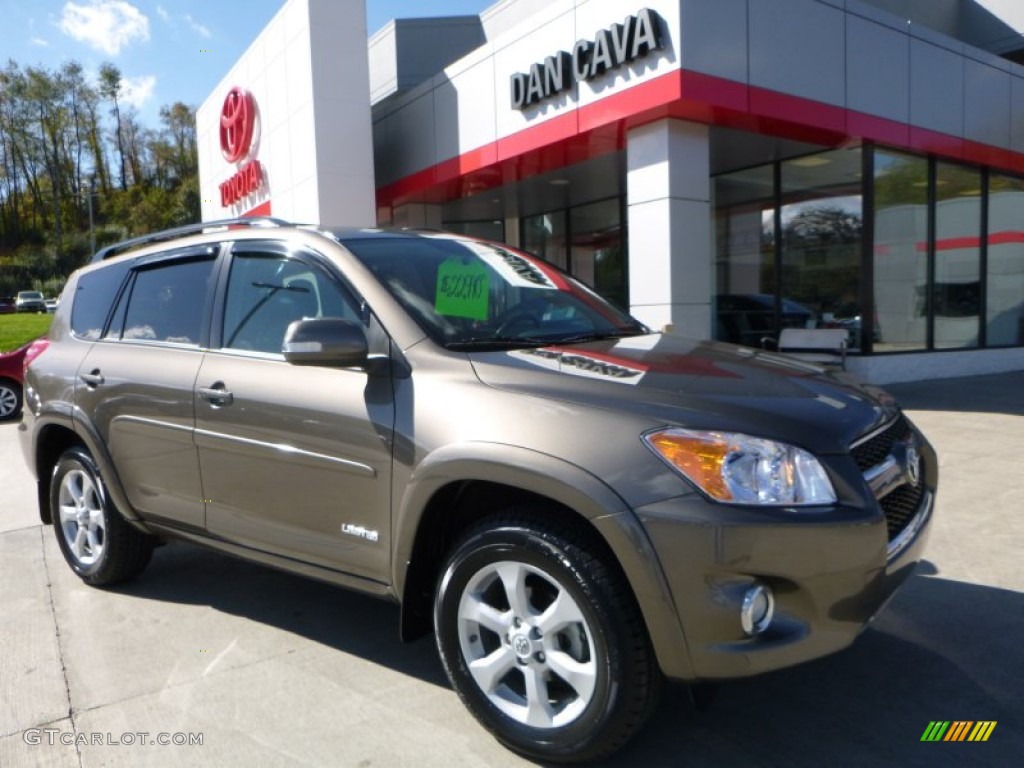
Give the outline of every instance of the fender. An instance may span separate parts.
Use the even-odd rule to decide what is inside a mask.
[[[48,403],[35,419],[36,425],[32,430],[31,466],[37,480],[40,503],[48,492],[49,477],[43,477],[40,471],[38,436],[44,434],[47,426],[55,426],[72,431],[92,456],[98,468],[106,492],[127,521],[144,532],[152,532],[142,522],[129,502],[113,463],[104,443],[95,427],[80,408],[65,402]]]
[[[555,456],[508,444],[473,442],[446,445],[433,452],[417,465],[404,488],[392,525],[396,535],[392,560],[392,583],[399,600],[404,595],[414,544],[423,513],[435,493],[452,482],[473,480],[493,482],[524,489],[551,499],[575,511],[590,522],[614,554],[635,594],[662,669],[668,676],[680,678],[692,677],[692,668],[683,631],[659,560],[641,523],[623,499],[601,479],[580,467]]]

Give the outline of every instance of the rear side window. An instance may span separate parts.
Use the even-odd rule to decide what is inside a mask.
[[[98,339],[101,335],[113,303],[130,267],[129,262],[120,262],[86,273],[79,278],[73,298],[71,321],[72,332],[75,336],[85,339]]]
[[[208,288],[213,273],[214,259],[165,263],[138,271],[128,301],[124,322],[123,339],[149,340],[199,346]]]

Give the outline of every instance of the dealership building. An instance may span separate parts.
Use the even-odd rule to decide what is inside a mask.
[[[504,242],[549,259],[656,329],[762,347],[787,327],[848,329],[851,370],[879,382],[1024,369],[1024,66],[1024,41],[1017,29],[970,0],[501,0],[478,16],[395,20],[367,38],[363,0],[288,0],[197,112],[204,221],[254,214],[328,225],[438,228]]]

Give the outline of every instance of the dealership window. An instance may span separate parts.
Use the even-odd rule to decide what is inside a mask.
[[[523,249],[550,262],[563,269],[568,269],[568,247],[566,210],[552,212],[523,218],[521,244]]]
[[[841,327],[849,329],[851,349],[879,353],[1024,345],[1024,180],[874,146],[828,151],[714,177],[715,339],[753,346],[768,346],[783,327]]]
[[[571,249],[570,258],[570,272],[618,307],[628,308],[629,304],[627,291],[625,246],[622,236],[620,199],[612,199],[569,209],[569,225]]]
[[[483,221],[445,221],[442,225],[443,229],[455,233],[495,242],[505,242],[505,226],[502,220],[485,220]]]
[[[981,242],[982,176],[979,169],[938,162],[935,174],[935,217],[933,303],[934,343],[936,349],[979,347],[981,301]]]
[[[717,176],[713,182],[716,293],[714,319],[714,337],[720,340],[751,346],[760,346],[763,338],[776,333],[775,306],[774,167],[769,165]]]
[[[819,153],[781,162],[781,214],[779,219],[781,251],[780,289],[785,302],[794,303],[808,310],[807,325],[811,327],[848,329],[850,349],[859,349],[861,336],[861,261],[863,228],[861,150],[857,149]]]
[[[622,198],[614,198],[521,219],[521,243],[523,250],[537,255],[567,271],[595,290],[600,295],[622,309],[628,309],[628,268],[627,251],[622,224]]]
[[[753,346],[770,346],[782,328],[848,328],[852,348],[859,348],[861,315],[861,258],[863,231],[861,150],[857,148],[818,153],[715,177],[713,186],[715,229],[715,339]]]
[[[993,174],[989,178],[986,289],[986,338],[988,346],[1024,345],[1024,180]]]
[[[877,148],[874,154],[874,244],[873,249],[874,351],[904,351],[926,349],[928,340],[927,289],[928,283],[928,203],[929,171],[927,159]]]

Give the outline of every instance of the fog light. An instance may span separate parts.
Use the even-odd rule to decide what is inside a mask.
[[[743,631],[750,637],[761,633],[767,629],[772,620],[774,612],[774,597],[769,585],[757,582],[745,592],[741,610],[741,623]]]

